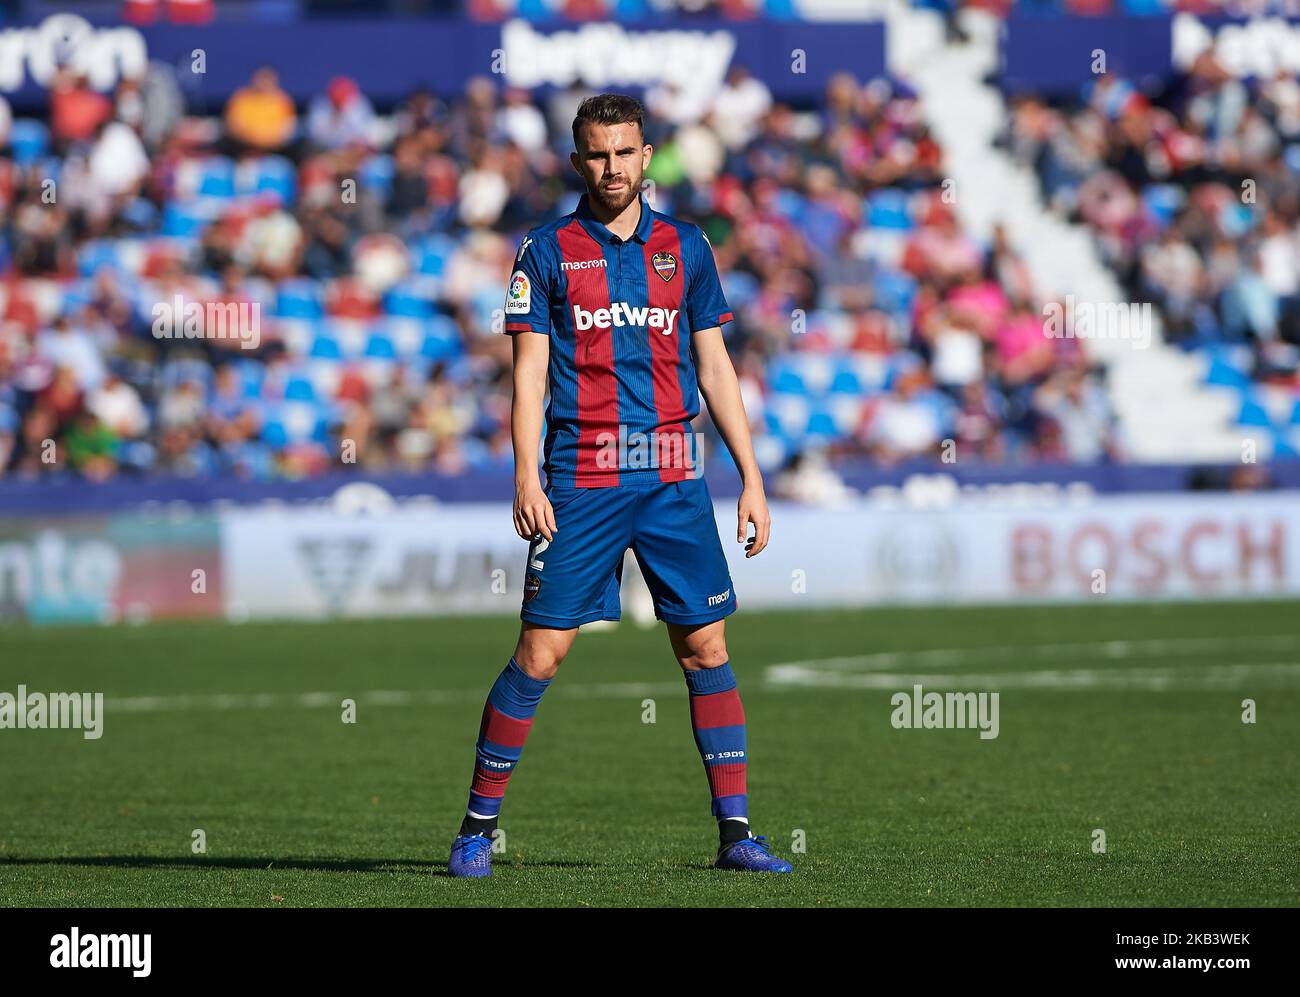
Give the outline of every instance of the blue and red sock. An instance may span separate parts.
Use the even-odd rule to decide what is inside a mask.
[[[719,822],[720,833],[724,842],[748,836],[746,772],[746,723],[735,677],[727,662],[717,667],[684,672],[689,692],[691,718],[695,740],[704,764],[712,799],[711,811]]]
[[[519,760],[541,698],[551,681],[532,678],[523,671],[512,656],[492,687],[485,703],[476,750],[476,758],[466,815],[461,828],[461,834],[490,833],[495,829],[510,776]]]

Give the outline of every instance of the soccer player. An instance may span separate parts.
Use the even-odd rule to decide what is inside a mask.
[[[584,623],[619,619],[621,568],[626,549],[634,551],[684,673],[695,739],[704,763],[720,837],[716,868],[789,873],[792,867],[750,832],[747,806],[745,717],[725,644],[724,619],[738,606],[706,486],[697,466],[690,423],[698,413],[701,394],[743,477],[736,542],[746,542],[746,558],[759,554],[769,542],[770,517],[736,376],[719,328],[734,317],[723,296],[710,246],[698,227],[652,210],[640,190],[653,149],[644,139],[642,106],[628,95],[602,94],[583,101],[574,120],[572,164],[588,190],[574,212],[529,232],[519,248],[507,294],[504,331],[513,335],[514,526],[529,543],[519,637],[513,655],[489,692],[482,717],[467,811],[452,847],[448,870],[452,876],[490,876],[492,838],[510,775],[517,764],[539,703]],[[543,398],[549,387],[545,445],[546,488],[540,485],[537,458],[543,425]]]

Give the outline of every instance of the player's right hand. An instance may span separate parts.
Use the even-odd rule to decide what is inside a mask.
[[[534,484],[521,488],[517,487],[513,512],[515,529],[522,538],[531,542],[539,533],[549,541],[553,539],[553,535],[558,532],[551,503],[539,485]]]

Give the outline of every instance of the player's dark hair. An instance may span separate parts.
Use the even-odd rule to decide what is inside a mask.
[[[587,123],[597,124],[605,126],[635,122],[644,138],[644,110],[642,104],[636,99],[628,95],[613,93],[602,93],[585,99],[579,106],[572,125],[574,148],[579,149],[579,136],[582,126]]]

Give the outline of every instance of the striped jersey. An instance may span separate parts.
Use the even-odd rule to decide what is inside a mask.
[[[699,227],[652,210],[643,196],[639,224],[626,242],[593,216],[584,196],[574,212],[529,232],[520,246],[507,293],[504,330],[509,334],[530,332],[550,336],[544,461],[549,484],[583,487],[606,487],[696,478],[696,455],[689,424],[700,408],[691,334],[732,321],[733,315],[723,295],[711,248]]]

